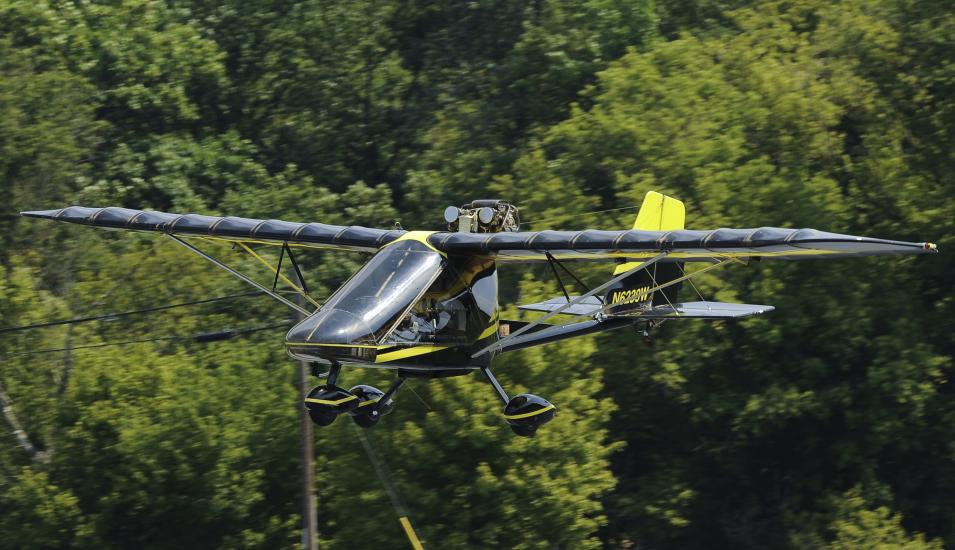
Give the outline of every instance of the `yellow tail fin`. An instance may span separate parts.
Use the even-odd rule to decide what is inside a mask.
[[[654,191],[650,191],[646,195],[639,211],[632,229],[639,230],[667,231],[671,230],[684,229],[685,219],[685,207],[683,202]],[[630,262],[617,265],[613,275],[617,275],[635,267],[640,262]]]

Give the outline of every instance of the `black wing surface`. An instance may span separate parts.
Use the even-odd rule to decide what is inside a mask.
[[[46,219],[111,229],[158,232],[184,237],[190,237],[237,242],[275,244],[287,243],[291,246],[372,252],[400,237],[405,231],[376,229],[357,226],[341,226],[318,223],[301,223],[276,220],[264,220],[235,217],[220,217],[195,214],[177,214],[154,211],[145,211],[115,207],[97,208],[72,206],[56,210],[20,212],[23,216]]]
[[[747,229],[683,230],[661,231],[635,230],[609,231],[597,230],[484,233],[460,233],[440,232],[431,234],[428,240],[435,248],[445,253],[493,257],[498,262],[547,261],[548,254],[559,260],[635,260],[648,259],[666,251],[666,261],[693,262],[710,262],[731,259],[768,259],[791,260],[809,258],[825,259],[856,256],[921,254],[938,252],[932,243],[898,241],[825,232],[813,229],[795,229],[763,227]]]
[[[561,260],[641,260],[667,252],[666,261],[690,262],[695,261],[711,262],[729,259],[772,259],[837,258],[849,256],[920,254],[938,252],[932,243],[898,241],[825,232],[813,229],[762,228],[736,229],[652,231],[644,230],[605,231],[599,230],[482,233],[435,232],[428,235],[428,242],[438,250],[448,254],[490,257],[500,262],[546,261],[548,255]],[[159,232],[182,236],[232,241],[276,244],[286,242],[293,246],[365,251],[374,251],[400,237],[405,231],[322,224],[144,211],[114,207],[98,208],[72,206],[57,210],[22,212],[24,216],[116,229]]]

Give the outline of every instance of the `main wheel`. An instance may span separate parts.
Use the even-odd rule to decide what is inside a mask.
[[[533,436],[539,427],[551,421],[556,416],[557,408],[545,399],[533,394],[520,394],[510,399],[504,409],[504,417],[516,435],[527,437]]]
[[[339,414],[328,412],[315,411],[310,409],[308,411],[311,421],[318,426],[323,427],[327,426],[333,423]]]
[[[391,412],[394,404],[390,398],[387,403],[381,404],[380,399],[384,397],[384,392],[370,385],[356,385],[348,391],[357,397],[359,402],[356,408],[349,412],[358,426],[365,428],[370,428],[379,422],[382,416]]]
[[[359,400],[356,396],[344,389],[333,385],[319,385],[309,391],[305,399],[305,404],[311,419],[316,425],[324,427],[330,425],[339,414],[347,413],[359,406]]]

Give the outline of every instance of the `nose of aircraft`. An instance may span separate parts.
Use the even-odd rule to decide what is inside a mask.
[[[338,309],[322,309],[294,326],[287,334],[286,339],[287,344],[329,344],[338,345],[361,344],[374,344],[374,337],[372,329],[359,317],[349,312]]]

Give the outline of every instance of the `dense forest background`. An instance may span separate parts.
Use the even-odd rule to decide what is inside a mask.
[[[0,1],[0,328],[239,294],[248,289],[166,239],[20,219],[16,211],[84,204],[392,227],[440,229],[442,208],[492,196],[520,205],[527,228],[628,228],[636,210],[594,211],[632,207],[652,188],[686,201],[690,228],[775,225],[941,243],[935,257],[760,263],[705,274],[696,285],[707,298],[774,304],[774,314],[738,323],[669,323],[649,348],[632,331],[591,337],[503,356],[496,371],[511,392],[532,390],[560,405],[560,415],[533,439],[515,438],[500,418],[499,403],[479,376],[414,382],[399,395],[397,410],[372,431],[426,548],[937,548],[955,545],[955,297],[947,236],[955,233],[955,11],[948,0],[700,0],[458,1],[364,0]],[[237,298],[103,321],[1,333],[0,548],[292,548],[300,542],[297,363],[284,356],[282,338],[290,313],[264,296]],[[322,548],[400,548],[407,542],[348,418],[316,434],[320,534]],[[502,268],[503,302],[524,303],[558,294],[547,267]],[[303,258],[315,295],[326,296],[366,258],[332,251]],[[342,383],[387,384],[388,373],[351,369]],[[227,246],[214,252],[270,282],[270,275]],[[589,284],[605,280],[613,266],[587,265],[579,270]],[[195,335],[230,329],[241,333],[228,341],[202,343]]]

